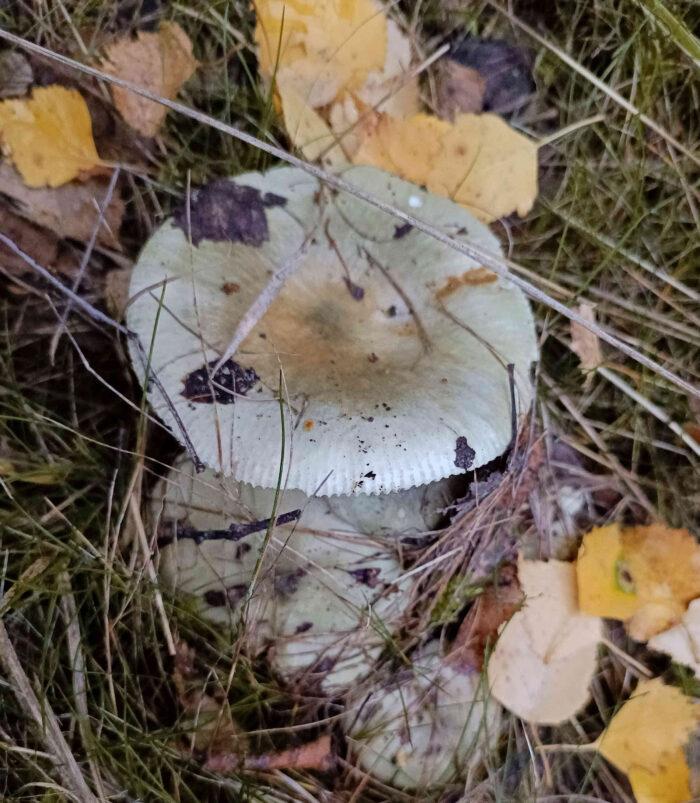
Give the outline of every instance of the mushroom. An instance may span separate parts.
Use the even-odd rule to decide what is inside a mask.
[[[333,192],[299,169],[283,167],[216,181],[193,194],[186,205],[151,237],[134,268],[126,320],[145,345],[152,342],[151,367],[161,381],[148,385],[150,403],[177,436],[176,412],[202,462],[242,482],[269,489],[276,486],[283,440],[287,486],[308,494],[381,494],[427,484],[476,468],[501,455],[513,441],[514,424],[531,403],[530,365],[537,357],[535,330],[529,303],[518,289],[462,254],[348,194]],[[456,237],[498,254],[501,248],[489,230],[459,205],[376,168],[351,165],[342,174],[349,182]],[[284,432],[280,418],[279,395],[284,399]],[[135,370],[144,372],[134,352]]]
[[[310,499],[298,491],[280,493],[279,523],[272,531],[256,581],[255,570],[273,509],[275,491],[257,488],[222,477],[209,468],[198,476],[191,461],[180,459],[154,490],[151,502],[152,517],[158,524],[161,580],[176,593],[193,595],[201,616],[233,633],[242,628],[246,600],[250,598],[245,619],[245,644],[253,655],[267,649],[272,666],[287,680],[302,672],[307,680],[317,680],[324,691],[335,692],[367,674],[385,644],[386,634],[399,619],[405,605],[405,584],[400,582],[401,567],[394,553],[370,539],[342,534],[347,525],[331,512],[326,499]]]
[[[396,672],[386,665],[380,680],[373,678],[369,694],[366,685],[353,689],[347,699],[347,708],[344,718],[349,743],[361,767],[381,781],[402,788],[416,790],[451,781],[477,768],[489,751],[495,747],[500,734],[501,707],[490,698],[485,678],[478,672],[462,670],[442,657],[435,640],[416,654],[410,668]]]

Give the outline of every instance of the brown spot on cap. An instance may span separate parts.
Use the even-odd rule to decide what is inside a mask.
[[[310,420],[305,420],[304,425],[304,430],[308,432],[312,430],[314,426],[314,424],[313,420],[308,419]]]
[[[461,436],[456,439],[455,456],[454,464],[459,468],[467,470],[471,467],[475,456],[475,451],[469,445],[466,437]]]
[[[174,223],[191,239],[193,245],[198,245],[204,239],[220,242],[240,242],[246,245],[259,246],[269,239],[269,234],[266,207],[286,204],[286,199],[269,193],[264,196],[255,188],[238,184],[228,179],[220,179],[193,193],[189,201],[189,216],[186,202],[177,210],[173,218]]]
[[[201,368],[192,372],[183,379],[184,388],[180,394],[194,403],[211,403],[215,401],[222,404],[234,403],[236,395],[244,395],[260,380],[253,368],[245,369],[233,360],[229,358],[213,376],[209,374],[218,361],[214,360]]]
[[[436,292],[437,299],[441,299],[450,295],[459,289],[466,286],[478,286],[492,283],[497,281],[497,275],[492,271],[484,267],[478,268],[465,272],[460,276],[448,276],[445,286]]]
[[[233,282],[226,282],[221,285],[221,289],[224,294],[229,295],[233,293],[237,293],[240,289],[240,284]]]

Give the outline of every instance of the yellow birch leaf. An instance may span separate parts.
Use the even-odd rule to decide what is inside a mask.
[[[160,96],[172,100],[176,97],[182,86],[191,76],[198,65],[192,54],[192,43],[182,28],[174,22],[163,22],[157,32],[140,31],[135,39],[129,37],[120,39],[108,47],[102,68],[106,73],[129,81]],[[166,107],[115,85],[112,89],[115,106],[128,124],[145,136],[151,137],[155,136],[168,111]]]
[[[696,599],[690,602],[681,622],[677,625],[654,636],[648,642],[649,648],[666,653],[677,663],[689,666],[697,676],[700,676],[700,599]]]
[[[592,615],[625,620],[633,616],[641,605],[624,559],[620,524],[614,524],[605,527],[595,528],[583,537],[576,566],[579,603],[582,611]]]
[[[677,688],[664,684],[660,678],[649,680],[641,680],[632,695],[610,722],[608,727],[595,743],[598,750],[606,759],[627,774],[640,768],[653,775],[677,761],[678,750],[683,750],[700,721],[700,707]]]
[[[302,153],[307,160],[314,161],[320,159],[324,165],[331,167],[339,166],[348,162],[345,155],[336,141],[334,134],[323,120],[301,97],[295,90],[283,85],[277,85],[286,129],[292,142]]]
[[[681,621],[689,602],[700,595],[700,547],[688,530],[672,529],[660,524],[643,527],[622,528],[618,524],[596,529],[585,535],[580,549],[577,570],[581,607],[586,613],[625,620],[628,633],[637,640],[645,641]]]
[[[638,767],[632,767],[628,775],[637,803],[684,803],[693,797],[690,787],[690,771],[687,763],[684,748],[679,748],[672,753],[656,772],[652,772],[646,768]]]
[[[274,75],[293,87],[308,104],[315,108],[332,102],[339,91],[356,90],[362,87],[370,73],[384,69],[387,49],[387,21],[381,6],[373,0],[320,0],[314,3],[307,0],[254,0],[257,19],[255,38],[257,44],[260,73],[271,79]]]
[[[400,121],[384,116],[374,123],[363,127],[363,141],[352,161],[381,167],[458,202],[485,223],[516,211],[521,217],[531,209],[537,194],[537,145],[511,128],[498,116],[491,114],[459,114],[453,124],[429,115],[421,114]]]
[[[93,139],[91,121],[87,105],[78,91],[58,86],[35,88],[31,99],[7,100],[0,103],[0,141],[4,152],[9,155],[29,188],[49,185],[56,188],[99,164],[99,159]]]

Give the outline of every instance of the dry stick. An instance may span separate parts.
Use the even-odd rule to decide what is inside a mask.
[[[555,45],[540,35],[531,27],[519,19],[508,10],[493,0],[488,0],[490,6],[502,14],[541,45],[549,50],[570,67],[603,92],[625,110],[636,117],[644,124],[698,165],[700,165],[700,156],[687,148],[677,140],[660,125],[643,113],[629,101]]]
[[[608,381],[614,385],[638,404],[667,426],[700,458],[700,445],[673,420],[668,415],[665,411],[647,399],[643,396],[616,374],[603,366],[597,366],[596,371]]]
[[[100,207],[97,220],[93,228],[91,236],[82,256],[78,270],[73,282],[72,291],[76,293],[81,283],[87,268],[88,263],[105,219],[105,215],[111,201],[119,174],[121,168],[117,167],[113,172],[104,198]],[[51,365],[53,365],[57,346],[67,322],[71,308],[71,303],[69,299],[50,344],[49,357]]]
[[[384,212],[397,218],[462,254],[476,260],[516,286],[532,298],[547,305],[567,318],[576,322],[632,359],[662,376],[688,394],[700,399],[700,388],[696,387],[596,325],[511,272],[523,269],[515,263],[467,242],[456,240],[439,229],[375,197],[341,178],[259,139],[187,106],[161,97],[128,81],[112,76],[23,39],[4,30],[0,30],[0,38],[10,42],[21,48],[40,55],[127,90],[238,139],[247,144],[303,170],[334,189],[348,193]],[[593,82],[616,96],[625,108],[638,114],[638,110],[591,75]],[[658,132],[664,131],[646,116],[640,118]],[[667,139],[689,156],[689,151],[666,134]],[[99,313],[110,326],[116,324],[109,317]],[[699,163],[700,157],[690,157]],[[68,291],[56,282],[64,292]],[[579,71],[584,69],[575,65]]]
[[[61,574],[60,583],[65,589],[60,605],[66,628],[67,642],[72,678],[72,683],[78,721],[78,726],[84,750],[89,753],[94,736],[91,729],[87,695],[86,668],[85,655],[82,648],[80,627],[77,609],[68,572]],[[88,757],[87,761],[98,796],[102,803],[107,803],[106,793],[99,768],[93,758]]]
[[[10,686],[26,715],[34,722],[42,736],[47,750],[55,764],[57,772],[66,788],[79,803],[97,803],[97,799],[90,790],[72,753],[64,737],[55,714],[47,702],[40,703],[22,666],[3,622],[0,619],[0,661],[9,679]]]
[[[70,298],[75,305],[79,307],[95,320],[113,328],[134,343],[147,378],[152,380],[161,394],[180,431],[189,456],[199,472],[204,469],[204,465],[198,456],[191,441],[180,416],[165,390],[159,378],[153,369],[149,369],[147,356],[139,338],[137,334],[99,310],[65,286],[46,269],[18,247],[10,238],[0,232],[0,241],[27,263],[34,270],[55,288]],[[4,32],[0,30],[0,39]]]

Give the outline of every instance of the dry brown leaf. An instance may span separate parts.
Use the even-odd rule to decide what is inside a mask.
[[[117,320],[121,320],[125,313],[129,298],[129,293],[132,271],[132,267],[120,267],[109,271],[105,276],[104,285],[104,298],[108,311],[113,318]]]
[[[3,152],[11,158],[28,186],[33,187],[49,186],[56,187],[75,178],[85,171],[89,171],[100,163],[92,135],[91,119],[85,102],[79,92],[59,86],[51,86],[35,89],[30,99],[0,101],[0,141]]]
[[[571,333],[571,350],[579,357],[581,370],[586,373],[593,371],[603,362],[599,338],[591,331],[575,321],[571,321],[570,327]],[[585,320],[591,323],[596,323],[595,305],[588,302],[582,302],[575,309]]]
[[[576,572],[574,564],[557,561],[528,561],[521,558],[518,564],[518,577],[525,596],[525,603],[503,626],[488,663],[488,678],[492,695],[507,708],[526,721],[541,724],[558,724],[571,717],[586,704],[589,698],[589,685],[597,664],[597,645],[602,636],[602,624],[600,618],[583,615],[579,610],[576,595]]]
[[[601,528],[595,528],[584,536],[577,563],[579,597],[582,610],[593,615],[615,618],[625,620],[628,631],[633,638],[644,641],[680,622],[690,601],[700,595],[700,547],[687,530],[671,529],[660,524],[643,527],[621,528],[619,523]]]
[[[435,110],[438,117],[453,122],[457,114],[464,113],[477,113],[482,111],[485,88],[485,82],[477,70],[463,65],[452,59],[442,59],[438,64],[436,70],[436,82],[437,92]]]
[[[457,665],[461,668],[480,672],[483,668],[486,649],[493,646],[497,638],[499,627],[506,622],[521,607],[524,597],[517,579],[517,568],[513,566],[503,566],[499,576],[499,585],[488,587],[476,601],[463,621],[453,643],[453,647],[448,657],[448,662]]]
[[[109,180],[99,177],[94,177],[82,182],[70,182],[54,188],[32,188],[25,185],[17,171],[7,164],[0,163],[0,192],[9,196],[17,203],[18,211],[22,216],[41,226],[49,229],[61,238],[68,238],[84,241],[89,240],[99,217],[99,207],[104,201]],[[112,197],[97,239],[97,243],[116,249],[120,248],[118,236],[124,211],[124,203],[115,191]]]
[[[101,67],[106,73],[131,82],[158,95],[171,100],[175,99],[182,86],[193,74],[198,64],[194,58],[190,39],[180,26],[172,22],[163,22],[157,32],[140,31],[135,39],[123,38],[106,48],[106,57]],[[168,111],[166,107],[121,88],[112,87],[114,103],[123,118],[135,129],[145,136],[155,137]]]
[[[256,19],[255,40],[258,46],[259,69],[262,75],[272,78],[292,89],[313,109],[332,103],[343,90],[355,91],[361,88],[371,72],[384,70],[387,51],[387,21],[382,7],[372,0],[327,0],[317,3],[309,3],[304,0],[255,0]]]
[[[383,115],[361,126],[362,145],[353,156],[353,162],[380,167],[460,203],[482,221],[489,222],[515,211],[522,216],[530,210],[537,194],[537,145],[511,128],[500,118],[491,114],[474,115],[464,114],[457,117],[454,124],[425,114],[421,114],[404,120],[396,120]]]

